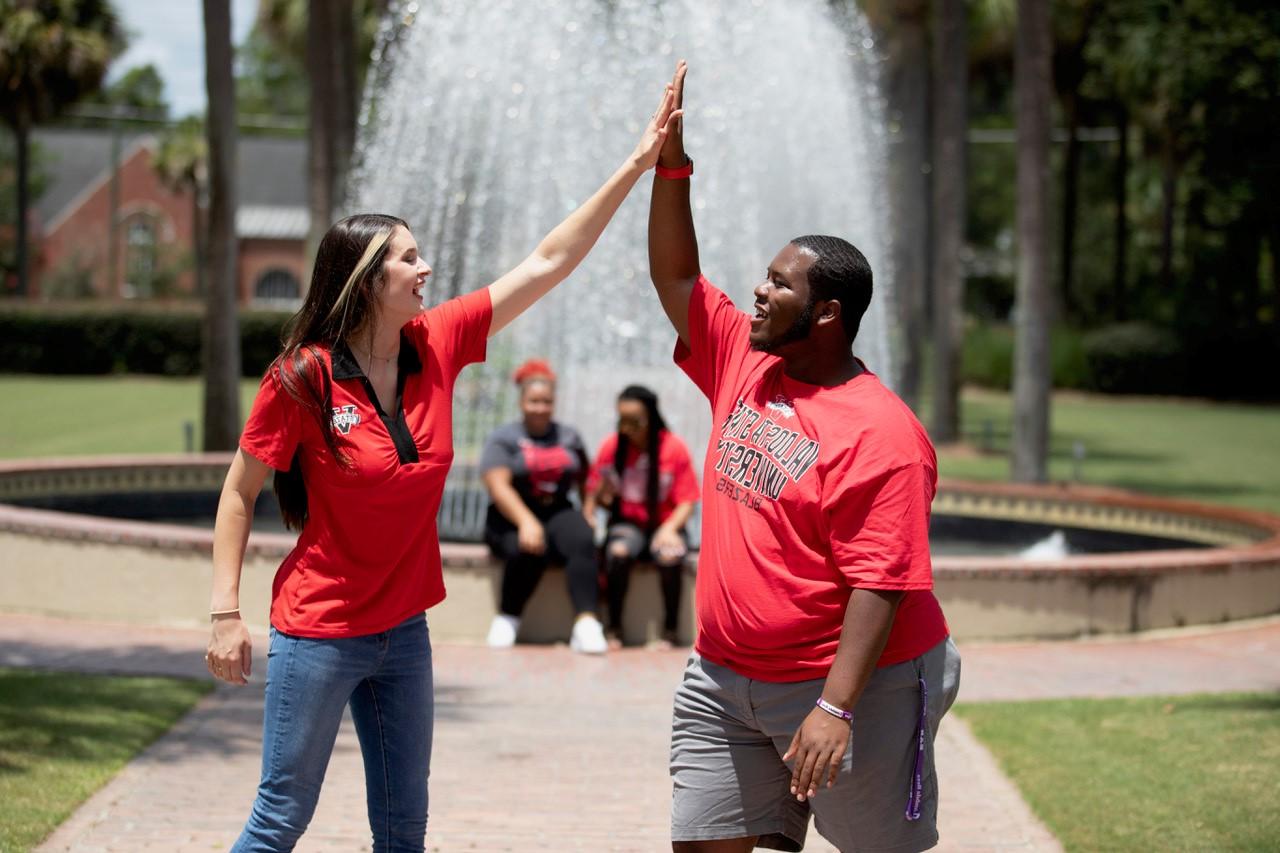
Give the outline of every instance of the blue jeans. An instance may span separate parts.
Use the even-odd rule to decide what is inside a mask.
[[[311,821],[345,707],[349,704],[364,760],[368,811],[375,851],[423,851],[428,803],[427,785],[433,728],[432,661],[427,621],[420,613],[386,632],[354,638],[320,639],[296,637],[271,629],[266,682],[262,775],[250,818],[232,851],[291,851]]]

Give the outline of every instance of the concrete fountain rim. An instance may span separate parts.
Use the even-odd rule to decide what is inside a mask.
[[[934,559],[934,573],[941,577],[1050,576],[1064,574],[1119,578],[1157,573],[1198,572],[1280,564],[1280,516],[1262,511],[1153,496],[1114,488],[1057,483],[1040,485],[944,479],[939,482],[939,502],[958,496],[999,505],[1054,507],[1088,505],[1104,512],[1155,514],[1194,519],[1250,531],[1251,542],[1214,547],[1067,556],[1059,559],[1033,560],[1015,556],[939,556]],[[180,551],[212,552],[212,531],[172,524],[108,519],[95,516],[14,506],[0,501],[0,531],[27,535]],[[225,470],[232,453],[196,453],[192,454],[140,454],[0,460],[0,482],[26,475],[54,475],[86,470],[196,468],[204,472]],[[445,564],[457,567],[490,565],[487,548],[481,544],[442,542],[441,551]],[[291,550],[297,537],[288,533],[255,532],[251,535],[246,554],[281,558]],[[1017,520],[1038,521],[1024,514]]]

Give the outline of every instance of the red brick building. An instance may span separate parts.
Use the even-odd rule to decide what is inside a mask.
[[[178,297],[195,293],[193,222],[193,199],[190,193],[175,193],[166,188],[152,169],[155,137],[128,133],[114,143],[110,131],[77,129],[46,129],[36,133],[37,167],[48,180],[35,206],[33,224],[39,248],[33,263],[33,297],[52,299],[95,297],[114,299]],[[302,288],[308,220],[306,201],[306,146],[302,139],[243,137],[238,141],[237,194],[238,290],[241,304],[296,304]],[[116,210],[113,255],[111,209]],[[113,145],[118,147],[118,168],[113,169]]]

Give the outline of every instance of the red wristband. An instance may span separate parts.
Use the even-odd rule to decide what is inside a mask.
[[[686,156],[686,162],[682,167],[672,168],[665,167],[660,164],[655,164],[655,172],[658,177],[667,180],[679,180],[689,178],[693,172],[693,159]]]

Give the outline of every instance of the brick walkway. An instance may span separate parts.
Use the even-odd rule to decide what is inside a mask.
[[[601,659],[582,658],[562,648],[528,647],[500,653],[466,645],[436,648],[437,717],[429,849],[444,851],[657,851],[668,849],[666,819],[670,788],[665,766],[671,694],[683,666],[682,652],[626,651]],[[76,812],[40,849],[63,851],[205,851],[227,848],[241,826],[253,796],[259,762],[261,687],[219,689]],[[1280,688],[1280,620],[1234,630],[1183,633],[1161,638],[1099,642],[964,646],[963,700]],[[0,622],[0,666],[201,676],[205,632],[140,628],[7,615]],[[963,724],[951,716],[944,721],[938,747],[942,795],[942,850],[1060,850]],[[369,850],[358,747],[348,724],[341,733],[317,814],[299,851]],[[808,851],[833,850],[811,833]]]

